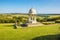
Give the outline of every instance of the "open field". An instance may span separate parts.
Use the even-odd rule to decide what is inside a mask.
[[[59,39],[58,36],[59,38],[60,30],[60,24],[56,24],[46,25],[35,27],[31,27],[21,28],[19,27],[18,29],[14,29],[14,27],[11,23],[10,25],[6,24],[0,24],[0,40],[55,40]]]

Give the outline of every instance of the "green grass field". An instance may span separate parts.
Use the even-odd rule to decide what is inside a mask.
[[[14,29],[14,26],[12,26],[12,24],[10,25],[9,24],[0,24],[0,40],[57,40],[56,38],[58,38],[59,35],[58,34],[60,34],[60,24],[44,25],[43,26],[37,26],[37,27],[25,27],[25,28],[21,28],[20,26],[19,28],[16,29]],[[55,35],[58,35],[58,36],[55,36]],[[54,35],[54,36],[53,36]],[[38,38],[38,39],[37,39]]]

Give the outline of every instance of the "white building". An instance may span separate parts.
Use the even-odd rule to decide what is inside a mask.
[[[29,20],[28,18],[29,22],[30,23],[36,23],[37,22],[36,19],[36,10],[33,8],[32,7],[29,11],[29,18],[28,16]]]

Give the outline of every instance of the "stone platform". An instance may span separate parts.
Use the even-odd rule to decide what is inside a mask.
[[[38,26],[42,26],[44,24],[40,23],[28,23],[28,27]]]
[[[38,26],[42,26],[43,24],[38,22],[36,23],[25,23],[20,26],[25,27],[29,27]]]

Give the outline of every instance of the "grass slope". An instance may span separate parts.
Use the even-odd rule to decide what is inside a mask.
[[[60,31],[59,30],[60,25],[59,24],[47,25],[42,26],[38,27],[40,26],[36,27],[31,27],[23,28],[13,29],[13,26],[11,25],[6,25],[2,24],[4,25],[0,24],[0,40],[33,40],[33,38],[38,37],[49,35],[54,35],[59,34]],[[56,38],[52,37],[53,38],[55,39]],[[43,39],[43,38],[42,37],[42,39]]]

